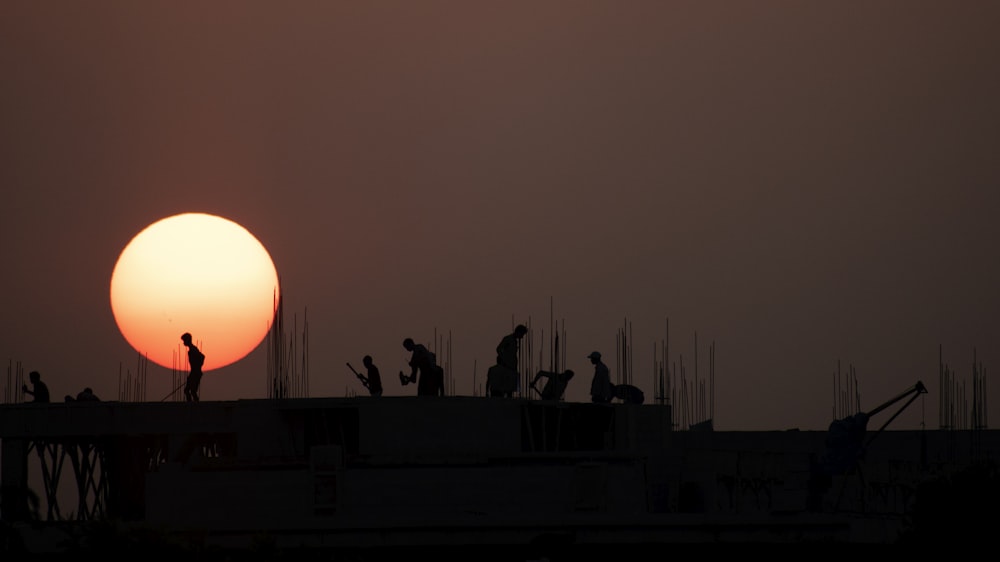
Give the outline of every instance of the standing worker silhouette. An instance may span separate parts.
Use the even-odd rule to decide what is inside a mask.
[[[190,371],[185,384],[184,391],[187,402],[199,402],[199,390],[205,356],[192,341],[192,337],[190,333],[184,333],[181,337],[182,342],[188,349],[188,358],[190,367]]]
[[[610,373],[608,368],[601,360],[601,354],[595,350],[587,356],[595,367],[595,371],[592,381],[590,393],[593,403],[610,403],[614,396],[614,389],[610,380]]]
[[[405,338],[402,345],[406,350],[411,352],[411,358],[409,362],[412,371],[408,377],[400,370],[399,376],[402,384],[406,384],[416,382],[418,386],[417,392],[418,396],[444,396],[443,369],[436,364],[436,355],[421,344],[417,344],[410,338]],[[420,372],[419,381],[416,375]]]

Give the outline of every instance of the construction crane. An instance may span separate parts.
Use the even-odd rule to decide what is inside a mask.
[[[826,443],[826,451],[821,460],[813,465],[810,486],[810,509],[817,509],[822,496],[830,486],[833,475],[841,475],[857,469],[860,476],[859,464],[863,459],[873,440],[915,400],[921,395],[928,392],[922,381],[917,381],[914,385],[895,397],[867,412],[860,412],[832,422],[829,427]],[[904,399],[908,399],[888,420],[865,440],[868,430],[868,424],[871,418]]]

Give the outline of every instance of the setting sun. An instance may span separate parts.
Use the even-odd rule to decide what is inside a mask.
[[[278,276],[270,255],[260,241],[241,225],[222,217],[200,213],[186,213],[165,218],[150,225],[136,235],[121,252],[111,277],[110,294],[112,311],[120,331],[133,348],[160,366],[185,368],[185,355],[178,353],[181,333],[190,332],[206,357],[204,370],[217,369],[238,361],[255,349],[266,335],[273,317],[275,299],[279,296]]]

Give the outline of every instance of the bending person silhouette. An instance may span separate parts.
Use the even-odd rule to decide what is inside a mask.
[[[443,369],[436,364],[436,355],[421,344],[416,344],[410,337],[403,340],[403,347],[412,354],[409,363],[411,371],[408,377],[400,370],[399,375],[401,384],[417,383],[417,396],[444,396]]]
[[[497,364],[501,366],[516,372],[518,367],[518,360],[519,344],[521,340],[527,332],[527,327],[522,324],[517,325],[512,333],[508,334],[502,338],[496,349],[497,355]]]
[[[22,389],[23,393],[32,395],[34,403],[50,403],[50,394],[47,385],[41,379],[39,371],[33,371],[29,373],[29,379],[32,384],[32,389],[29,389],[26,385],[22,385]]]
[[[561,373],[539,370],[531,383],[531,387],[538,392],[542,400],[549,400],[558,401],[562,399],[569,381],[574,377],[575,373],[571,370],[566,370]],[[538,390],[536,384],[542,378],[546,378],[547,380],[542,390]]]
[[[184,391],[186,401],[195,402],[199,402],[199,391],[202,374],[202,368],[206,357],[192,341],[192,337],[190,333],[184,333],[181,337],[182,342],[188,349],[188,358],[190,367],[190,371],[185,384]]]
[[[496,348],[497,357],[496,364],[488,369],[486,395],[492,397],[512,397],[517,390],[519,377],[518,368],[519,345],[521,340],[527,332],[527,327],[519,323],[512,332],[504,336]]]

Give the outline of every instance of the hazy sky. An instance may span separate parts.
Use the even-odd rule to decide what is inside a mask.
[[[614,365],[618,332],[629,326],[633,379],[651,401],[654,357],[669,336],[669,366],[684,364],[690,383],[697,345],[699,382],[708,379],[709,346],[715,342],[714,417],[717,430],[826,429],[834,414],[835,373],[854,366],[863,410],[870,410],[922,380],[931,391],[889,426],[896,429],[939,426],[939,350],[956,375],[957,408],[971,407],[973,350],[986,371],[990,422],[1000,419],[997,393],[1000,211],[1000,2],[701,2],[640,1],[400,2],[6,2],[0,10],[0,257],[0,359],[42,373],[56,399],[90,385],[103,399],[116,399],[120,369],[135,369],[138,356],[118,331],[109,303],[110,274],[122,249],[146,224],[193,210],[222,215],[250,229],[270,251],[281,278],[288,326],[308,320],[310,395],[327,397],[365,391],[344,364],[371,354],[382,370],[387,395],[416,394],[395,377],[409,358],[400,341],[408,336],[432,346],[435,332],[451,342],[451,372],[458,394],[472,395],[495,358],[494,347],[515,322],[531,323],[536,365],[547,360],[551,322],[565,328],[566,366],[576,371],[567,399],[586,402],[592,368],[585,355],[597,349]],[[206,374],[201,391],[205,401],[264,396],[267,357],[262,346],[240,363]],[[149,399],[158,400],[171,389],[170,370],[151,366]]]

